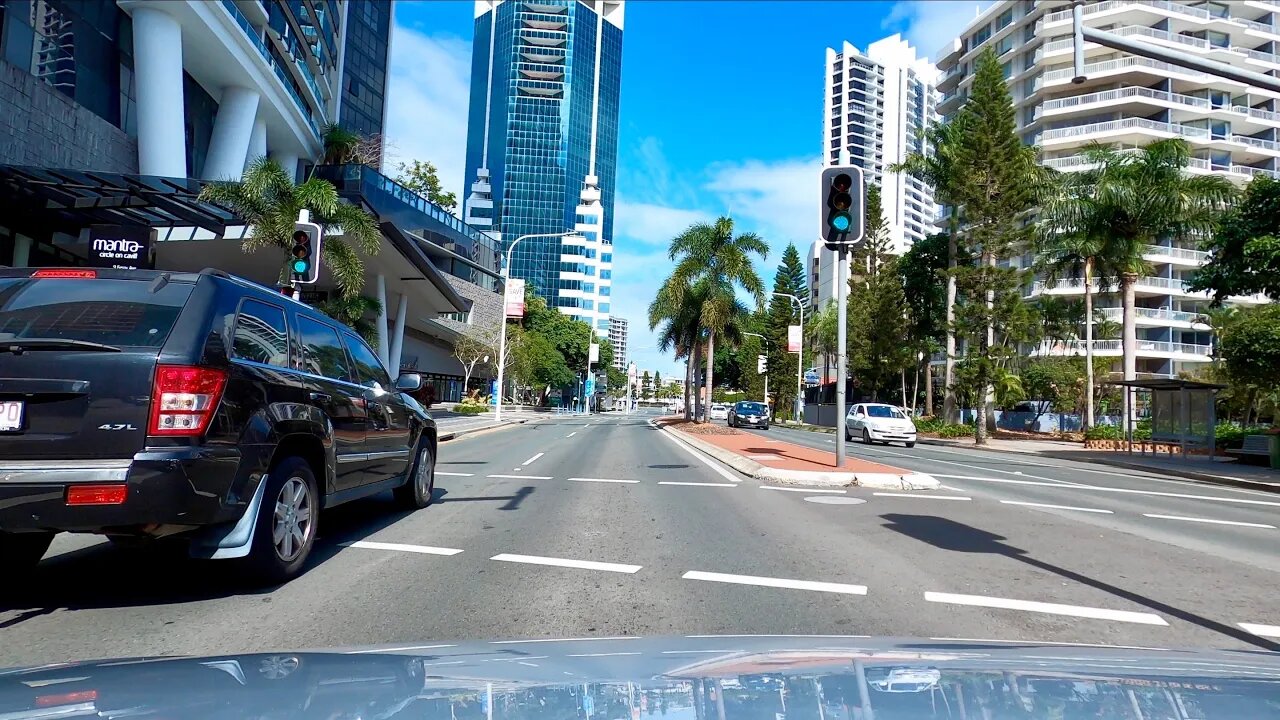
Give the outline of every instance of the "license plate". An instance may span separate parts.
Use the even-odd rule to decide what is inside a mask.
[[[25,405],[24,401],[0,401],[0,432],[12,432],[21,430]]]

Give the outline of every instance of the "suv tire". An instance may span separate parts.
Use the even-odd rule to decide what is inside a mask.
[[[301,572],[314,545],[318,524],[320,503],[316,480],[309,464],[301,458],[293,456],[280,460],[269,473],[247,563],[252,577],[264,584],[278,584],[288,581]]]
[[[410,470],[405,483],[393,491],[396,502],[408,511],[427,507],[433,500],[435,469],[434,455],[428,442],[424,439],[419,445],[415,460]]]
[[[50,532],[16,533],[0,532],[0,568],[6,575],[15,573],[20,576],[33,570],[48,549],[55,534]]]

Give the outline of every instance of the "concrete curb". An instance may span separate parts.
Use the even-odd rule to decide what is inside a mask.
[[[529,419],[518,419],[516,420],[505,420],[500,423],[479,427],[446,432],[438,435],[437,442],[444,442],[460,438],[474,433],[506,427],[511,425],[528,423]]]
[[[1129,462],[1122,459],[1080,458],[1075,459],[1054,456],[1052,458],[1071,461],[1167,475],[1214,484],[1276,493],[1280,493],[1280,484],[1273,484],[1179,468],[1157,467],[1135,462]],[[977,449],[963,444],[932,438],[918,438],[917,442],[921,444],[968,449]],[[994,448],[986,447],[978,450],[991,452],[1048,457],[1039,452],[1004,448]]]
[[[662,431],[670,433],[676,438],[744,475],[777,484],[823,487],[848,487],[852,486],[899,490],[921,490],[936,489],[940,487],[939,481],[928,475],[913,473],[902,475],[883,473],[824,472],[789,470],[768,467],[736,453],[698,439],[688,434],[671,430],[664,426],[658,426]]]

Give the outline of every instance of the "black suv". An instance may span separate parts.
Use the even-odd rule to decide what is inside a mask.
[[[300,572],[315,541],[319,510],[388,489],[409,509],[431,503],[437,446],[435,424],[424,408],[408,395],[422,383],[418,374],[402,374],[394,384],[372,349],[347,327],[279,293],[213,269],[189,274],[141,270],[0,268],[0,569],[21,571],[37,564],[58,531],[101,533],[115,539],[182,537],[195,558],[240,558],[264,582],[284,581]]]

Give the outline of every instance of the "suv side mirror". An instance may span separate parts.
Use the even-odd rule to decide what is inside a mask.
[[[395,389],[404,392],[411,392],[416,391],[422,387],[422,380],[420,375],[416,373],[404,373],[399,376],[395,382]]]

